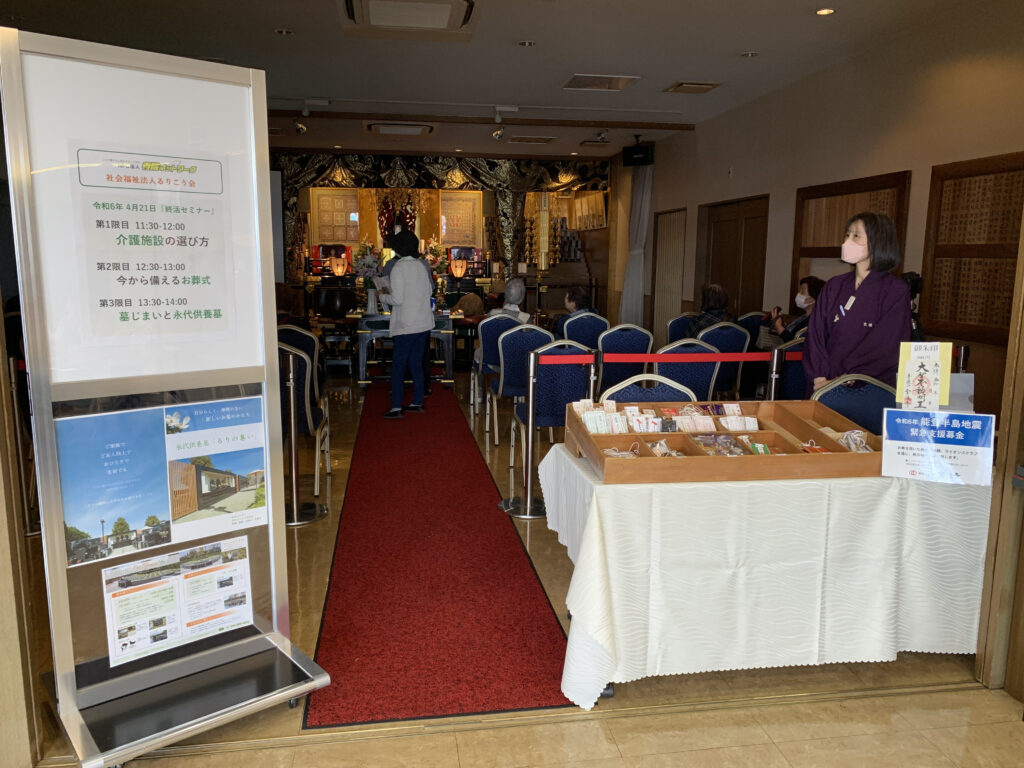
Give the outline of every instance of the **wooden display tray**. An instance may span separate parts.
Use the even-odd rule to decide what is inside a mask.
[[[709,456],[685,432],[661,433],[590,434],[571,404],[567,407],[565,439],[566,448],[576,456],[585,456],[605,484],[711,481],[726,481],[879,476],[881,468],[881,438],[865,431],[866,442],[873,451],[869,453],[851,452],[822,430],[826,428],[840,432],[863,429],[818,401],[757,401],[739,403],[744,416],[757,416],[759,429],[755,431],[730,431],[723,428],[718,417],[714,417],[718,434],[750,435],[752,442],[765,443],[773,450],[782,450],[785,454],[726,456]],[[670,447],[685,453],[684,457],[656,457],[647,444],[664,438]],[[654,409],[660,417],[663,406],[681,410],[690,403],[620,403],[616,405],[619,411],[627,405],[636,405],[641,409]],[[636,458],[608,457],[602,449],[614,447],[625,452],[635,443],[639,443],[640,456]],[[804,453],[801,445],[812,440],[817,445],[827,449],[829,453]]]

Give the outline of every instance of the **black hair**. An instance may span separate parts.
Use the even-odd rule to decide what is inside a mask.
[[[899,239],[895,223],[888,215],[869,212],[861,212],[851,217],[846,224],[846,231],[857,221],[862,222],[867,237],[869,262],[871,271],[888,272],[897,266],[900,258]]]
[[[568,288],[566,292],[566,300],[574,306],[578,310],[583,309],[587,306],[589,299],[589,290],[583,286],[577,285],[573,285]]]
[[[807,285],[808,293],[812,299],[816,300],[825,284],[825,281],[813,275],[809,275],[799,280],[799,285]]]
[[[389,247],[396,252],[398,256],[402,257],[419,255],[419,240],[414,233],[405,228],[403,225],[400,231],[389,238]]]
[[[911,301],[917,298],[921,293],[923,286],[923,281],[921,275],[916,272],[904,272],[900,276],[906,284],[910,294]]]
[[[729,296],[723,287],[718,284],[709,284],[702,289],[701,311],[705,312],[726,309],[729,303]]]

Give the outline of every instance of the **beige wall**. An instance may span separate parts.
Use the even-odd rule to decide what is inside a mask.
[[[796,188],[907,169],[912,171],[906,269],[921,269],[931,166],[938,164],[1024,150],[1024,1],[997,0],[967,4],[921,24],[915,31],[879,43],[873,50],[699,125],[693,134],[682,134],[657,143],[653,211],[684,207],[688,210],[686,254],[688,277],[681,299],[692,299],[698,205],[769,193],[770,212],[764,306],[788,305]],[[771,66],[767,57],[754,65]]]

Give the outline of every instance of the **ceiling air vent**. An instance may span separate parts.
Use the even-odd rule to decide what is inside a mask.
[[[363,31],[372,30],[377,32],[452,33],[465,31],[472,21],[475,4],[473,0],[338,0],[344,25]]]
[[[431,134],[434,129],[433,125],[424,123],[402,122],[369,122],[364,124],[368,132],[380,135],[411,136],[425,136]]]
[[[664,89],[664,92],[697,95],[705,94],[720,85],[719,83],[704,83],[680,81]]]
[[[547,136],[512,136],[507,141],[507,143],[514,144],[548,144],[555,140],[557,137]]]
[[[639,76],[615,76],[605,75],[575,74],[563,85],[563,89],[570,90],[609,91],[621,91],[627,88],[640,79]]]

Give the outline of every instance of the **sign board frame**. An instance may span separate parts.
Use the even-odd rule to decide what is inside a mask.
[[[281,424],[275,314],[260,309],[275,306],[265,79],[260,71],[0,28],[0,79],[27,362],[31,385],[33,428],[54,668],[54,687],[58,714],[83,766],[94,768],[119,764],[141,754],[272,705],[295,698],[329,683],[329,676],[289,641],[282,433],[271,425]],[[132,372],[123,366],[109,379],[106,371],[63,370],[55,377],[44,291],[55,278],[46,270],[42,245],[47,212],[35,205],[33,186],[44,182],[37,174],[54,168],[32,168],[31,147],[42,127],[30,125],[29,108],[49,95],[48,86],[28,81],[26,70],[44,60],[94,73],[99,66],[112,77],[150,78],[155,88],[172,80],[179,89],[202,89],[216,83],[230,89],[245,116],[232,140],[244,145],[242,175],[251,182],[231,191],[245,202],[231,209],[246,211],[257,272],[248,295],[233,295],[250,306],[258,322],[239,325],[250,351],[238,354],[233,368],[204,364],[200,369]],[[84,684],[77,674],[54,409],[60,403],[227,386],[261,395],[264,406],[262,429],[267,461],[265,483],[267,514],[269,614],[258,618],[249,634],[137,668],[123,674]],[[232,701],[203,707],[202,678],[219,680],[219,695],[232,686],[240,692]],[[109,126],[131,137],[145,137],[166,116],[146,113],[131,125]],[[187,717],[171,705],[167,687],[188,691],[197,705]],[[161,716],[126,724],[134,710],[149,706]],[[264,662],[259,685],[232,685]],[[190,114],[190,125],[216,130],[211,118]],[[287,669],[287,674],[266,677],[267,669]],[[249,278],[233,274],[235,289]],[[154,337],[151,342],[158,347],[165,341]],[[67,141],[89,137],[65,135]],[[71,255],[84,260],[84,250]]]

